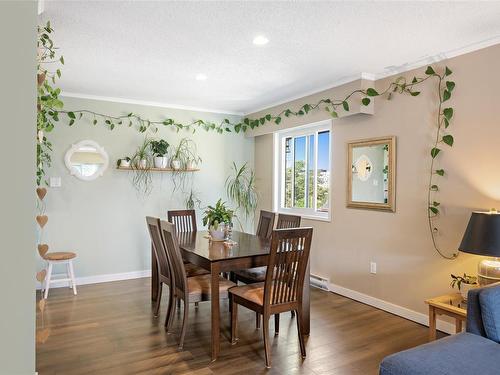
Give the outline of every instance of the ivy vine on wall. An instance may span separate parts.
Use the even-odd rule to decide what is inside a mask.
[[[239,133],[265,125],[280,125],[284,118],[305,116],[311,112],[319,110],[327,111],[332,118],[337,118],[339,109],[349,112],[353,101],[367,107],[375,97],[383,97],[389,99],[395,94],[404,94],[417,97],[420,93],[419,88],[428,80],[434,79],[438,81],[437,88],[439,98],[435,126],[435,138],[430,151],[430,168],[426,210],[433,247],[445,259],[455,259],[458,253],[447,255],[439,247],[437,243],[438,230],[436,222],[440,214],[440,203],[436,198],[439,188],[437,178],[445,175],[445,170],[436,168],[438,156],[443,152],[442,145],[453,147],[454,139],[448,130],[453,116],[453,107],[445,107],[445,104],[451,97],[456,84],[448,78],[453,73],[447,66],[440,75],[433,67],[428,66],[423,77],[415,77],[410,81],[401,76],[390,82],[384,90],[379,92],[373,87],[355,90],[342,98],[323,98],[314,103],[306,103],[296,110],[287,108],[276,114],[269,113],[257,118],[246,117],[236,122],[227,118],[218,122],[196,119],[188,123],[181,123],[170,117],[159,120],[151,120],[133,112],[116,116],[85,109],[69,110],[63,109],[63,103],[59,96],[61,91],[53,86],[61,76],[60,68],[49,69],[64,63],[64,58],[57,55],[57,49],[50,37],[53,31],[49,22],[44,26],[38,26],[38,108],[37,127],[38,133],[37,156],[37,185],[41,184],[45,174],[45,169],[50,166],[52,146],[45,134],[51,132],[61,117],[65,117],[69,126],[74,126],[82,117],[95,126],[106,126],[110,131],[119,126],[126,126],[134,128],[141,133],[158,131],[159,126],[194,132],[199,129],[216,132],[220,134],[233,132]]]

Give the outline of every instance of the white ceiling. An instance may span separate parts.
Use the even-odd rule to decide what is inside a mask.
[[[381,75],[434,61],[437,56],[447,56],[500,42],[500,2],[211,2],[47,1],[41,20],[51,20],[56,31],[55,39],[66,61],[60,83],[63,92],[176,106],[184,106],[230,113],[246,113],[313,92],[359,77],[362,72]],[[252,41],[257,34],[264,34],[271,41],[265,46],[253,46]],[[208,75],[208,80],[199,81],[194,78],[201,73]]]

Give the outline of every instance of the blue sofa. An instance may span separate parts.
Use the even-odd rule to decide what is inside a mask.
[[[466,332],[454,335],[404,351],[386,357],[380,365],[380,375],[500,375],[500,285],[496,284],[495,286],[473,289],[468,292],[467,320]]]

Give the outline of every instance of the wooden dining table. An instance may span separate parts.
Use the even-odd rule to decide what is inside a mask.
[[[232,240],[236,243],[232,246],[227,246],[222,242],[209,241],[207,231],[198,231],[178,233],[179,245],[184,259],[211,272],[211,357],[212,361],[216,360],[220,351],[220,316],[219,279],[220,273],[267,265],[270,251],[270,240],[261,238],[255,235],[241,232],[233,231]],[[303,292],[303,333],[309,336],[310,328],[309,265],[307,265]],[[158,294],[158,274],[155,254],[152,250],[152,275],[151,298],[156,301]]]

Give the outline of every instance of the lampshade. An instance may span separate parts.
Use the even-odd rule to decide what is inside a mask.
[[[495,209],[490,212],[472,212],[470,219],[459,248],[460,251],[483,256],[494,257],[500,257],[500,214]]]

